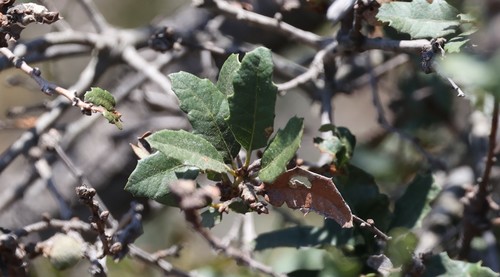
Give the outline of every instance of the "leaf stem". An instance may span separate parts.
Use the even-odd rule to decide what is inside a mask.
[[[245,162],[243,166],[245,169],[249,167],[250,164],[252,151],[248,151],[247,149],[247,154],[245,158]]]

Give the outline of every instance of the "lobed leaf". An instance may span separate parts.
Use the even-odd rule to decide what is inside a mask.
[[[273,65],[270,50],[263,47],[259,47],[245,55],[239,68],[234,75],[233,82],[234,93],[228,96],[230,115],[227,120],[236,139],[248,152],[266,146],[268,139],[273,132],[275,105],[277,94],[277,88],[272,82]]]
[[[116,101],[111,93],[106,90],[96,87],[92,87],[91,90],[86,92],[84,96],[84,101],[90,103],[94,104],[96,106],[101,106],[107,110],[108,111],[113,111],[116,105]]]
[[[383,3],[379,10],[377,17],[380,21],[389,23],[390,26],[401,32],[407,33],[413,38],[432,38],[441,37],[455,33],[460,24],[458,16],[459,12],[452,6],[448,4],[445,0],[436,0],[429,2],[425,0],[414,0],[411,2],[397,2]]]
[[[259,173],[259,177],[261,181],[271,183],[281,174],[286,171],[286,166],[293,157],[300,146],[304,127],[302,118],[293,117],[288,122],[284,129],[278,131],[276,135],[264,151],[261,161],[261,169]]]
[[[180,107],[187,115],[193,129],[193,134],[198,134],[212,144],[218,151],[226,163],[230,163],[239,152],[240,146],[236,141],[225,119],[229,114],[229,107],[226,97],[213,83],[206,79],[201,79],[189,73],[183,72],[168,75],[172,82],[172,88],[174,92],[178,97],[180,102]]]
[[[178,131],[166,130],[157,132],[146,138],[152,147],[158,150],[168,157],[174,159],[181,161],[183,165],[196,167],[204,171],[209,170],[220,173],[225,172],[230,169],[225,165],[222,157],[215,147],[203,138],[194,134],[181,130]]]
[[[103,116],[107,119],[109,123],[114,125],[120,130],[122,130],[123,129],[123,125],[121,119],[121,114],[115,110],[111,111],[106,110],[103,112]]]
[[[353,227],[351,210],[339,192],[331,179],[309,171],[297,167],[289,170],[276,179],[272,184],[265,183],[265,190],[269,203],[278,207],[286,203],[289,208],[298,209],[305,213],[313,211],[326,217],[334,219],[340,225],[344,228],[349,228]]]
[[[166,156],[159,152],[153,154],[140,160],[130,176],[124,189],[137,197],[146,197],[154,200],[166,205],[176,205],[170,192],[169,184],[179,179],[195,179],[198,174],[198,171],[186,166],[180,161]]]

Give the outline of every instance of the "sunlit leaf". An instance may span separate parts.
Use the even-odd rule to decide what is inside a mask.
[[[241,65],[238,59],[238,54],[231,54],[224,63],[219,73],[217,84],[217,88],[226,96],[234,94],[234,90],[233,83],[235,77]]]
[[[217,89],[213,83],[206,79],[201,79],[189,73],[183,72],[168,75],[172,81],[172,89],[178,97],[180,101],[180,107],[187,115],[193,129],[193,134],[198,134],[211,143],[220,153],[226,163],[230,163],[239,152],[240,146],[236,141],[225,119],[229,114],[229,106],[225,95]]]
[[[215,147],[205,139],[201,137],[183,130],[176,131],[168,130],[163,130],[158,132],[157,132],[146,138],[146,139],[154,149],[155,148],[161,152],[167,157],[182,161],[184,165],[196,167],[204,171],[209,170],[221,173],[229,170],[229,168],[225,165],[222,157]]]
[[[455,33],[460,24],[458,16],[459,12],[452,6],[443,0],[435,0],[431,1],[421,0],[414,0],[410,2],[391,2],[382,4],[377,15],[378,19],[383,22],[388,22],[390,26],[401,32],[408,33],[413,38],[432,38],[441,37]]]
[[[300,146],[303,130],[303,118],[292,117],[283,130],[279,130],[264,152],[261,161],[261,168],[259,175],[260,180],[264,182],[272,182],[281,174],[286,171],[286,166],[293,157]]]
[[[90,103],[91,103],[97,106],[101,106],[107,110],[112,111],[116,105],[116,101],[111,93],[106,90],[96,87],[92,87],[91,90],[86,92],[84,96],[84,101]]]
[[[356,143],[356,139],[354,135],[348,129],[344,127],[338,127],[331,125],[324,125],[320,127],[320,131],[325,132],[332,131],[332,136],[324,139],[319,137],[315,138],[314,139],[315,146],[318,147],[321,152],[330,154],[333,158],[334,163],[341,167],[347,164],[352,157]]]
[[[272,82],[273,65],[270,49],[259,47],[245,55],[234,77],[233,82],[234,93],[228,97],[229,102],[230,114],[228,121],[231,129],[237,141],[248,151],[251,151],[266,146],[267,142],[273,131],[275,113],[275,105],[277,93],[277,88]]]
[[[158,152],[139,160],[139,161],[137,166],[130,176],[124,189],[137,197],[146,197],[167,205],[174,205],[176,204],[170,193],[169,184],[179,179],[195,179],[198,173],[195,169],[187,167],[181,162],[173,158],[170,158],[159,152]]]

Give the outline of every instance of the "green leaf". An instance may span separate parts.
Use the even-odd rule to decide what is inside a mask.
[[[265,150],[261,162],[261,169],[259,173],[259,177],[261,181],[271,183],[281,174],[286,171],[286,166],[291,159],[292,159],[300,145],[303,132],[303,118],[292,117],[288,122],[286,126],[283,130],[279,130],[274,138]]]
[[[343,253],[340,249],[332,247],[328,249],[327,255],[325,255],[324,260],[324,266],[319,276],[320,277],[340,276],[345,277],[356,277],[361,276],[363,265],[360,261],[358,257],[351,257]]]
[[[157,152],[139,161],[137,166],[130,176],[124,189],[137,197],[146,197],[167,205],[175,206],[176,204],[169,190],[169,184],[179,179],[195,179],[199,171],[191,169],[178,160],[166,156],[159,152]]]
[[[376,18],[383,22],[388,22],[390,26],[401,32],[408,33],[413,38],[432,38],[441,37],[455,33],[460,23],[458,16],[458,11],[444,0],[435,0],[430,3],[425,0],[414,0],[411,2],[392,2],[382,4]]]
[[[110,124],[114,124],[117,128],[121,130],[123,129],[123,125],[121,119],[121,115],[119,112],[112,110],[114,111],[110,111],[106,110],[103,112],[103,116],[107,119]]]
[[[356,138],[347,128],[343,127],[337,127],[333,125],[328,124],[321,126],[320,131],[324,132],[331,131],[333,134],[333,136],[325,139],[318,137],[314,139],[315,146],[318,147],[321,152],[331,154],[335,163],[335,164],[341,167],[347,164],[352,157],[356,143]]]
[[[470,40],[469,36],[476,32],[479,29],[475,28],[473,28],[468,31],[464,32],[463,32],[447,41],[444,46],[445,51],[448,53],[459,53],[461,48]]]
[[[415,249],[418,243],[418,237],[412,232],[405,228],[394,228],[390,230],[389,235],[393,238],[387,242],[387,246],[385,251],[387,255],[390,259],[395,267],[407,264],[411,262],[414,254]]]
[[[222,219],[222,213],[221,213],[216,209],[212,207],[209,207],[209,208],[200,214],[202,219],[201,221],[202,225],[206,228],[212,228],[216,225],[220,223]]]
[[[323,258],[325,255],[325,251],[322,249],[318,249],[311,248],[307,249],[280,249],[278,255],[269,255],[270,258],[265,261],[272,267],[275,272],[293,272],[299,270],[319,270],[324,267]],[[286,276],[291,276],[287,274]],[[307,275],[310,277],[312,275]]]
[[[225,95],[219,91],[213,83],[206,79],[201,79],[191,74],[184,72],[169,74],[172,84],[172,89],[178,97],[180,101],[180,107],[187,115],[193,129],[193,134],[198,134],[211,143],[219,152],[226,163],[230,163],[239,152],[240,146],[236,141],[225,119],[229,114],[229,106]]]
[[[394,212],[394,217],[391,224],[391,228],[398,227],[404,227],[409,229],[421,227],[422,219],[431,211],[430,202],[436,197],[440,191],[440,187],[435,183],[432,175],[426,174],[428,175],[417,175],[408,186],[405,192],[396,202]]]
[[[361,169],[349,164],[344,171],[348,172],[344,175],[335,176],[333,179],[341,194],[351,209],[352,213],[363,219],[373,219],[377,227],[383,231],[386,230],[390,222],[389,200],[387,196],[383,194],[381,194],[373,177]]]
[[[90,103],[94,104],[96,106],[101,106],[107,110],[108,111],[113,111],[115,106],[116,106],[116,101],[111,93],[106,90],[96,87],[92,87],[91,90],[86,92],[84,96],[84,101]]]
[[[262,47],[259,47],[245,55],[240,66],[233,79],[234,93],[228,96],[230,112],[228,120],[231,129],[236,139],[248,152],[266,146],[267,142],[273,131],[275,112],[275,105],[277,94],[277,88],[272,82],[273,63],[270,50]]]
[[[284,247],[300,248],[301,247],[312,247],[335,244],[335,237],[336,233],[331,231],[330,228],[306,226],[295,226],[293,227],[285,228],[260,234],[255,240],[255,245],[254,250],[259,251],[271,248]],[[342,229],[342,232],[352,233],[352,229]]]
[[[481,60],[475,57],[463,54],[456,54],[452,55],[447,55],[445,59],[441,60],[438,60],[437,68],[444,76],[448,76],[461,85],[471,90],[479,88],[493,91],[497,85],[498,79],[496,76],[494,67],[489,62]]]
[[[229,168],[224,164],[222,156],[220,154],[211,143],[201,137],[183,130],[176,131],[168,130],[164,130],[157,132],[146,138],[150,145],[158,150],[168,157],[181,161],[184,165],[196,167],[204,171],[209,170],[221,173],[229,170]]]
[[[234,93],[233,81],[241,65],[238,59],[238,54],[231,54],[227,59],[223,65],[220,71],[217,83],[217,87],[221,92],[227,96]]]
[[[488,277],[496,277],[500,276],[500,274],[493,272],[490,268],[482,267],[480,262],[476,263],[470,263],[451,259],[445,251],[439,254],[431,257],[425,260],[424,262],[426,269],[422,277],[446,277],[465,276]]]

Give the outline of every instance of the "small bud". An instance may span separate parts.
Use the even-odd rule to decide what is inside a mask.
[[[100,215],[100,219],[105,221],[106,220],[108,219],[110,213],[108,212],[110,211],[103,211]]]

